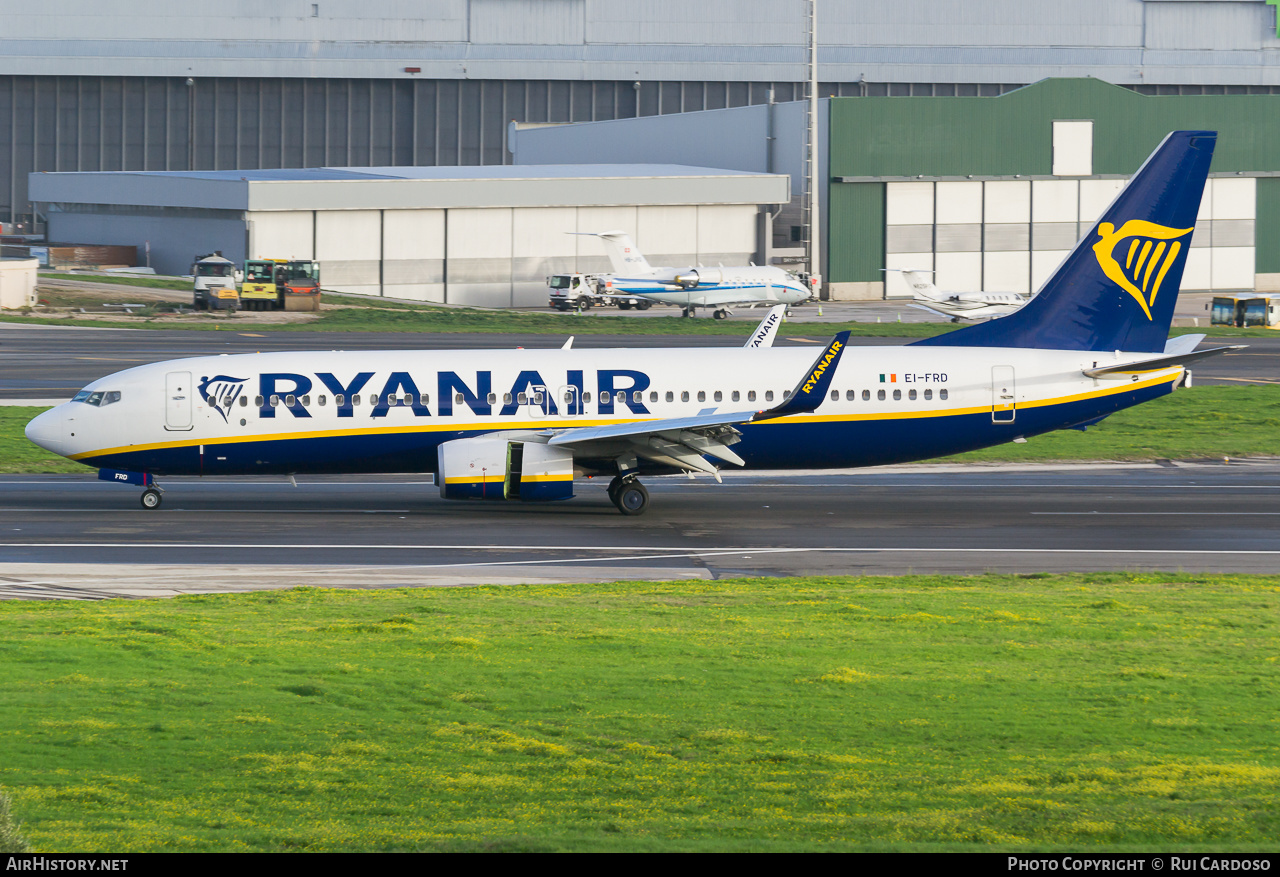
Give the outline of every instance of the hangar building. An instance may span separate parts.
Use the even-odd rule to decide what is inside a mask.
[[[1187,290],[1280,290],[1280,94],[1144,94],[1094,79],[1049,79],[996,97],[902,98],[898,97],[827,98],[822,142],[823,274],[829,298],[868,299],[910,294],[894,268],[933,269],[939,288],[962,291],[1034,292],[1164,136],[1174,129],[1218,130],[1219,140],[1183,280]],[[650,118],[519,129],[511,135],[518,163],[538,163],[552,156],[585,163],[614,156],[678,162],[691,157],[720,166],[800,175],[800,151],[770,149],[771,114],[796,113],[794,105],[750,107]],[[786,214],[774,226],[774,246],[785,245]]]
[[[265,4],[243,0],[50,0],[37,4],[0,0],[0,197],[3,231],[32,231],[39,223],[26,186],[30,172],[235,170],[281,168],[488,165],[511,163],[504,136],[509,122],[556,123],[652,116],[800,99],[807,77],[807,0],[327,0]],[[1142,94],[1251,95],[1280,89],[1280,49],[1275,6],[1261,0],[1063,0],[1053,3],[998,0],[824,0],[819,4],[820,96],[957,98],[999,95],[1049,77],[1096,77]]]
[[[351,168],[257,171],[52,173],[31,175],[31,194],[47,217],[50,239],[137,244],[149,250],[150,265],[162,273],[187,273],[194,258],[216,249],[236,263],[248,258],[318,259],[326,290],[490,307],[546,305],[547,274],[610,269],[600,240],[577,233],[627,229],[655,264],[741,264],[762,258],[757,252],[759,207],[788,203],[789,177],[675,165],[546,166],[535,167]]]

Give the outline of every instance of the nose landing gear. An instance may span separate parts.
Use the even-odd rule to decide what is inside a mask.
[[[143,492],[140,498],[142,507],[149,510],[157,508],[161,505],[162,499],[162,490],[157,487],[153,486]]]

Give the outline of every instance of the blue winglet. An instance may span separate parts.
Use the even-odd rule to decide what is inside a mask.
[[[818,356],[809,371],[792,392],[780,405],[756,415],[752,420],[756,421],[812,412],[822,403],[835,373],[838,362],[846,346],[851,333],[848,329],[837,334]]]

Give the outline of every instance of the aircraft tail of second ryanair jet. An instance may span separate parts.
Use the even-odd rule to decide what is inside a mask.
[[[1118,350],[1156,353],[1164,349],[1217,136],[1211,131],[1174,131],[1167,136],[1027,306],[1006,317],[916,342],[920,346],[1012,347],[1072,350]]]

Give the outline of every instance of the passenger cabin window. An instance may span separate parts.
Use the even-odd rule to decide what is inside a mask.
[[[489,405],[494,405],[497,401],[497,397],[496,393],[490,392],[487,397],[487,401]]]
[[[769,390],[765,392],[765,401],[772,402],[774,398],[774,391]]]
[[[457,393],[455,396],[455,404],[464,404],[465,399],[462,393]]]
[[[425,406],[429,404],[429,394],[423,392],[420,396],[420,405]]]
[[[908,394],[909,400],[917,400],[917,392],[915,389],[911,389]]]
[[[369,403],[376,406],[378,402],[378,394],[371,394],[369,398]]]
[[[736,390],[732,392],[731,397],[731,401],[736,402],[740,401],[740,392]]]
[[[839,401],[839,391],[834,389],[830,391],[830,397],[831,401]]]
[[[345,394],[336,394],[334,398],[335,398],[335,406],[342,407],[345,403]]]
[[[902,400],[902,391],[899,389],[895,389],[893,392],[893,396],[894,400]]]
[[[517,395],[517,401],[519,405],[528,405],[528,398],[527,394],[522,392]]]
[[[690,399],[690,395],[688,391],[682,391],[681,396],[681,402],[688,402]]]
[[[877,399],[880,401],[884,401],[886,398],[886,393],[883,389],[877,391]]]
[[[926,389],[924,392],[924,400],[931,400],[933,396],[933,392],[932,389]]]
[[[673,391],[666,391],[665,396],[665,402],[674,402],[674,395]]]
[[[697,402],[706,402],[706,391],[698,391],[697,396]]]
[[[657,391],[651,391],[649,395],[649,401],[652,403],[657,403],[659,396]]]
[[[358,394],[352,396],[351,401],[352,406],[359,406],[361,403],[361,398]]]
[[[633,402],[637,403],[641,403],[643,400],[643,393],[640,391],[633,391]]]
[[[750,402],[756,402],[756,390],[752,390],[748,391],[747,400]]]
[[[867,402],[871,397],[870,390],[865,390],[865,388],[862,392],[862,399]]]
[[[948,397],[948,389],[941,389],[939,392],[939,399],[945,401]]]
[[[715,391],[713,397],[713,401],[717,402],[721,402],[723,399],[723,395],[721,391]]]

